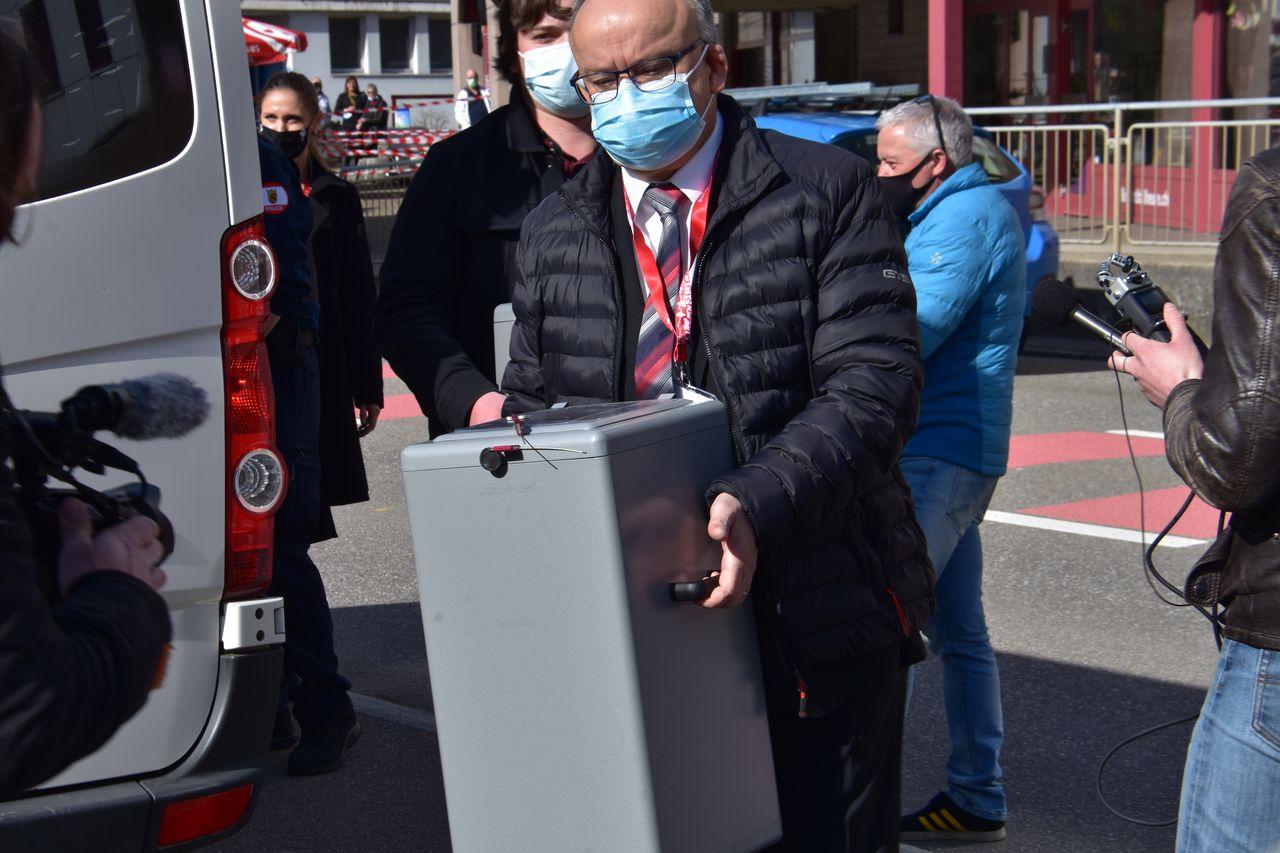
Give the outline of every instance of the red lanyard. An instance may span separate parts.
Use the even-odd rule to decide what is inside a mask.
[[[705,234],[712,188],[710,183],[698,198],[694,206],[689,227],[689,263],[680,285],[674,305],[674,318],[667,302],[665,284],[658,269],[655,257],[645,239],[626,193],[623,193],[632,222],[634,250],[644,277],[650,300],[662,307],[658,312],[662,321],[673,334],[675,341],[674,361],[683,364],[687,359],[687,346],[691,335],[692,317],[692,285],[696,258]]]

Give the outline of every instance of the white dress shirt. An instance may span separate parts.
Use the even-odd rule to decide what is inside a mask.
[[[694,206],[701,195],[711,184],[723,135],[723,128],[717,110],[712,110],[716,124],[712,132],[698,152],[667,181],[683,192],[689,202],[684,206],[682,220],[682,251],[683,269],[687,272],[690,268],[690,226]],[[643,197],[650,184],[648,180],[638,177],[624,167],[622,173],[623,186],[633,217],[632,222],[637,222],[648,246],[656,257],[661,237],[661,221],[657,212]],[[645,281],[637,257],[637,268],[641,270],[641,282]]]

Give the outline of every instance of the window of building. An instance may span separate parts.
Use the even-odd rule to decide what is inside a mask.
[[[448,73],[453,69],[451,20],[441,17],[433,17],[428,19],[428,34],[429,70],[433,73]]]
[[[379,22],[381,58],[381,66],[384,73],[406,72],[411,70],[412,49],[412,20],[407,18],[381,18]]]
[[[331,72],[336,73],[362,70],[363,58],[363,42],[361,30],[361,22],[359,18],[339,17],[329,17],[329,37]]]
[[[184,149],[194,128],[193,94],[180,7],[177,0],[157,0],[124,6],[102,0],[78,0],[74,5],[47,0],[0,0],[0,19],[14,20],[42,75],[43,160],[38,187],[39,199],[51,198],[133,175],[172,160]]]
[[[888,7],[888,35],[901,35],[904,30],[904,0],[889,0]]]

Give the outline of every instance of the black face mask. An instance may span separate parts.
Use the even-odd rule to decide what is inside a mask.
[[[881,190],[895,215],[904,220],[915,208],[929,187],[920,188],[912,186],[912,180],[925,165],[932,162],[932,156],[925,156],[910,172],[898,175],[878,177]]]
[[[305,151],[307,146],[307,129],[292,131],[278,131],[259,124],[259,133],[262,137],[280,147],[290,159],[295,159]]]

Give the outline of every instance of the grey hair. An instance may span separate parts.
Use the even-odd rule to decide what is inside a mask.
[[[699,37],[709,44],[719,44],[719,36],[712,7],[711,0],[685,0],[694,19]],[[570,27],[572,27],[580,11],[588,0],[574,0],[570,20]]]
[[[894,125],[903,128],[907,145],[918,154],[925,155],[938,148],[938,131],[934,119],[933,108],[930,104],[908,101],[899,104],[878,117],[876,125],[879,131]],[[956,101],[945,97],[935,96],[947,156],[958,168],[973,163],[972,143],[973,131],[971,120]]]

